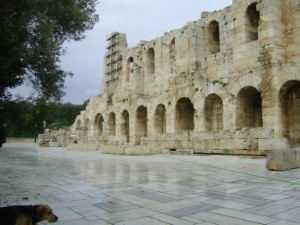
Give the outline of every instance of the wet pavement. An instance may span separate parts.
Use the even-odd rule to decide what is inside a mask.
[[[4,144],[0,151],[0,200],[1,206],[16,204],[49,204],[59,217],[58,225],[99,225],[108,224],[125,225],[204,224],[236,224],[240,225],[255,224],[289,225],[300,224],[300,169],[296,169],[282,172],[269,171],[265,168],[266,158],[258,158],[231,156],[183,156],[165,155],[143,156],[127,156],[105,155],[98,152],[76,152],[68,151],[63,148],[40,148],[33,144],[12,144]]]

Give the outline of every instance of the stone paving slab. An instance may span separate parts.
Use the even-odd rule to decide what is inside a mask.
[[[23,144],[7,143],[0,150],[0,206],[16,204],[49,204],[59,217],[58,225],[119,225],[123,224],[132,225],[159,225],[170,224],[174,225],[213,224],[250,224],[291,225],[300,224],[300,169],[279,172],[266,170],[265,166],[266,158],[211,155],[187,156],[172,155],[130,156],[106,155],[99,152],[77,152],[55,147],[41,148],[29,143]]]

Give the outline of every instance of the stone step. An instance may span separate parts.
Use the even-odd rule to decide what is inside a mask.
[[[99,149],[103,154],[107,154],[126,155],[149,155],[160,154],[161,151],[158,149],[148,146],[140,146],[142,145],[135,146],[127,145],[117,146],[101,145],[99,148]]]
[[[104,154],[126,155],[147,155],[160,154],[161,152],[160,150],[152,147],[146,146],[138,146],[124,145],[116,146],[110,145],[83,143],[79,143],[81,144],[71,144],[67,146],[67,149],[73,151],[99,151]]]

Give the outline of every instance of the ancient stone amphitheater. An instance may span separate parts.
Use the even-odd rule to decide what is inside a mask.
[[[128,48],[125,34],[114,32],[107,36],[107,50],[104,60],[105,67],[103,77],[102,94],[91,99],[85,110],[78,115],[72,129],[73,136],[77,136],[78,143],[92,143],[104,146],[145,146],[163,151],[189,151],[193,153],[207,153],[264,155],[270,150],[278,150],[300,146],[300,0],[233,0],[233,4],[219,11],[209,12],[202,12],[199,20],[187,23],[184,27],[167,32],[162,36],[152,40],[139,42],[136,46]]]

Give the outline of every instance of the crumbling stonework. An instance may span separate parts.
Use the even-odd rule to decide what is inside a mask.
[[[279,150],[300,146],[300,2],[296,0],[233,0],[233,4],[219,11],[209,12],[202,12],[199,20],[191,22],[179,29],[173,30],[154,40],[142,41],[132,48],[128,48],[125,34],[114,32],[107,36],[107,52],[104,59],[105,68],[101,95],[91,99],[85,110],[78,115],[71,131],[78,137],[79,143],[98,143],[106,145],[141,145],[154,147],[163,151],[187,150],[196,153],[246,154],[257,155],[264,155],[270,150]]]

